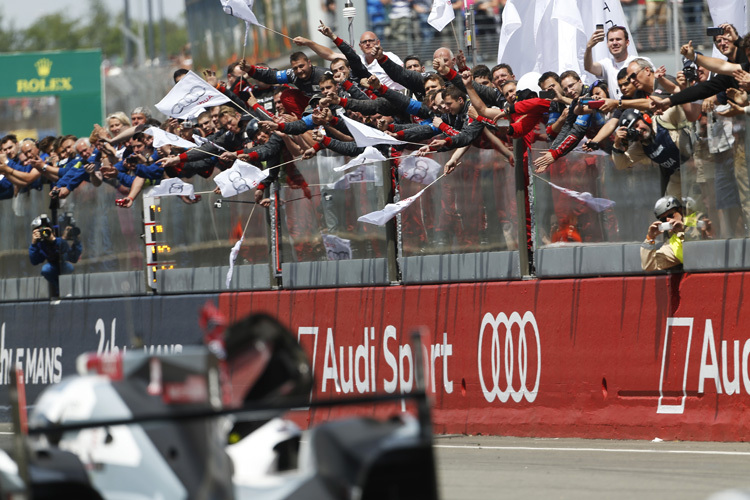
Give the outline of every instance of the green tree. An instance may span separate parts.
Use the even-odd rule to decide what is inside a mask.
[[[74,20],[69,19],[65,13],[61,11],[56,13],[46,15],[41,17],[25,30],[23,32],[21,49],[27,51],[56,50],[73,50],[82,48],[82,41],[83,35],[82,31],[78,26],[78,22]]]

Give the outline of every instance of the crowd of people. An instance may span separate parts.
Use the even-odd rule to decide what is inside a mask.
[[[95,125],[89,137],[63,136],[20,140],[11,134],[0,139],[0,199],[10,199],[22,192],[48,186],[51,199],[67,199],[84,182],[114,190],[117,206],[130,208],[144,188],[167,178],[210,178],[241,159],[268,171],[268,177],[253,191],[256,204],[270,205],[269,188],[277,180],[311,198],[311,188],[295,164],[321,155],[328,160],[318,162],[318,186],[329,186],[322,196],[321,225],[333,234],[351,226],[351,215],[336,196],[334,167],[364,152],[343,120],[344,116],[404,141],[401,145],[379,144],[375,146],[389,161],[395,186],[400,159],[414,151],[425,156],[448,151],[443,172],[480,172],[481,165],[461,163],[462,155],[478,149],[513,166],[512,140],[521,139],[529,149],[523,159],[527,185],[532,174],[576,191],[604,195],[599,183],[604,166],[592,153],[605,151],[617,169],[626,170],[639,163],[660,172],[660,194],[682,202],[681,239],[691,221],[698,238],[747,236],[750,225],[750,188],[742,140],[735,140],[733,117],[748,112],[750,37],[741,38],[732,24],[722,25],[723,33],[713,39],[726,61],[699,54],[689,43],[682,48],[686,66],[673,77],[644,58],[631,55],[627,29],[617,26],[596,29],[587,45],[584,68],[598,79],[589,86],[576,71],[545,72],[531,84],[520,85],[510,65],[469,67],[463,54],[441,46],[430,62],[385,51],[376,32],[362,33],[358,51],[321,22],[319,31],[332,42],[328,47],[299,36],[293,41],[326,62],[326,66],[316,66],[303,50],[289,55],[290,69],[281,70],[242,60],[230,64],[222,81],[212,70],[203,72],[204,79],[232,101],[207,109],[193,119],[157,121],[145,107],[108,115],[104,126]],[[481,235],[483,228],[461,227],[499,221],[494,235],[503,249],[523,248],[510,228],[516,208],[500,193],[479,193],[479,187],[461,200],[448,190],[437,195],[441,214],[404,215],[404,231],[419,241],[455,238],[457,234]],[[616,240],[616,221],[611,211],[600,213],[581,199],[553,191],[550,224],[538,227],[543,243]],[[189,150],[167,145],[155,148],[147,127],[156,127],[202,145]],[[461,221],[462,208],[479,203],[481,218]],[[699,190],[683,194],[681,175],[693,175]],[[649,226],[643,252],[655,251],[655,224]],[[606,42],[610,56],[594,62],[592,48]],[[531,250],[530,209],[527,205],[527,248]],[[416,191],[404,184],[396,189],[402,198]],[[468,174],[466,182],[478,185],[480,175]],[[186,69],[174,73],[175,83],[186,75]],[[671,239],[676,229],[661,231]],[[583,153],[569,154],[583,144]],[[185,196],[185,203],[198,202]]]

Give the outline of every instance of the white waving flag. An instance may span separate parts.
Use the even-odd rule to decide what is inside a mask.
[[[268,171],[260,169],[254,166],[240,160],[236,160],[232,167],[218,174],[214,177],[214,181],[221,191],[222,196],[227,197],[231,197],[246,191],[256,188],[268,175]]]
[[[175,118],[184,118],[192,114],[197,107],[214,106],[222,104],[231,100],[209,84],[192,71],[189,71],[170,91],[160,102],[155,105],[157,109],[166,115]]]
[[[235,262],[241,246],[244,240],[244,233],[238,242],[236,242],[230,252],[229,263],[229,267],[228,272],[226,278],[226,288],[229,289],[233,274],[233,270]]]
[[[602,198],[596,198],[588,192],[579,192],[562,187],[550,182],[549,183],[552,187],[573,198],[583,202],[591,209],[597,212],[601,212],[615,205],[615,201]]]
[[[157,185],[152,188],[146,196],[147,197],[181,196],[188,196],[192,199],[195,199],[194,192],[194,185],[185,182],[178,178],[170,178],[163,180]]]
[[[401,177],[414,182],[425,184],[430,184],[436,180],[440,174],[443,168],[439,163],[429,158],[410,155],[402,160],[398,170]]]
[[[265,28],[257,19],[252,10],[253,6],[254,0],[221,0],[221,2],[224,12],[228,14],[243,20],[249,23],[260,27]]]
[[[412,196],[395,203],[389,203],[381,210],[369,213],[359,217],[357,222],[363,222],[375,225],[382,226],[398,214],[405,210],[424,193],[427,188],[424,188],[416,194]]]
[[[404,144],[404,142],[396,139],[385,133],[379,130],[351,119],[345,116],[341,116],[355,141],[358,147],[363,147],[372,146],[380,144],[391,144],[395,145]]]
[[[356,169],[343,175],[341,178],[334,183],[326,185],[330,189],[350,189],[350,184],[361,183],[372,183],[376,182],[375,170],[364,165],[362,165]]]
[[[376,149],[374,147],[368,146],[365,151],[345,164],[333,168],[334,171],[339,172],[347,170],[354,167],[358,167],[364,164],[367,164],[379,161],[383,161],[387,159]]]
[[[441,31],[455,19],[455,15],[451,0],[433,0],[431,11],[428,18],[428,23],[437,30]]]
[[[172,145],[183,148],[193,148],[197,147],[197,144],[182,138],[174,134],[165,131],[159,128],[152,126],[143,131],[146,134],[154,137],[153,144],[154,149],[167,145]]]
[[[352,260],[351,240],[341,238],[337,236],[328,234],[322,234],[322,237],[328,260]]]

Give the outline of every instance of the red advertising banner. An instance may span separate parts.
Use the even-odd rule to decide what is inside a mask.
[[[420,326],[432,333],[423,350],[428,365],[427,386],[434,399],[433,423],[437,432],[499,435],[607,438],[710,440],[731,441],[749,439],[750,428],[742,417],[750,396],[750,335],[743,321],[750,320],[750,307],[744,304],[744,285],[750,281],[747,273],[732,273],[440,285],[239,293],[220,296],[220,308],[234,320],[251,312],[269,312],[288,324],[310,356],[315,378],[314,397],[408,392],[414,385],[414,357],[408,335]],[[308,416],[316,421],[329,417],[327,411]],[[400,411],[405,405],[394,405],[390,410]]]

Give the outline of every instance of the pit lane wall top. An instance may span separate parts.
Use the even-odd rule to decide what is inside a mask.
[[[0,304],[0,383],[7,384],[10,366],[20,364],[25,374],[31,402],[44,386],[74,372],[75,357],[81,352],[133,348],[135,335],[147,349],[176,351],[202,338],[196,321],[200,305],[211,299],[233,320],[255,311],[272,313],[288,324],[310,356],[315,378],[314,397],[407,391],[414,383],[414,354],[408,344],[410,331],[423,325],[432,333],[426,349],[429,364],[428,389],[434,396],[434,425],[437,432],[528,436],[735,441],[749,439],[750,427],[742,417],[750,396],[750,336],[745,325],[750,319],[750,307],[744,303],[744,286],[750,284],[749,273],[728,273],[542,281],[237,293],[107,300],[80,300],[57,303]],[[307,420],[322,421],[343,410],[320,409],[303,414]],[[360,407],[359,411],[374,414],[386,411]],[[397,404],[387,411],[401,411]]]

